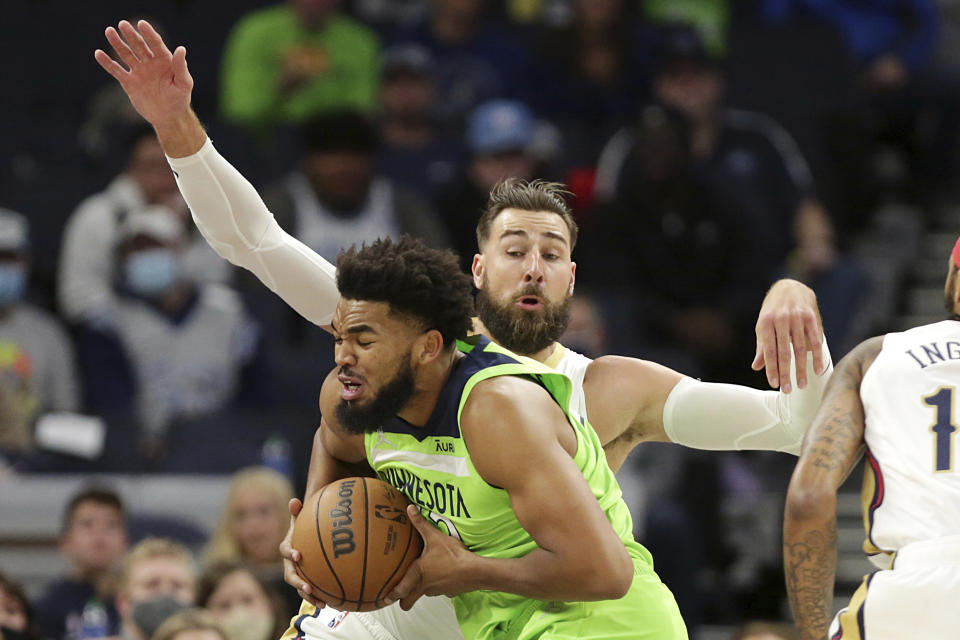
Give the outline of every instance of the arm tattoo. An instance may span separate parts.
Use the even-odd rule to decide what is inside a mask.
[[[835,517],[821,526],[807,531],[795,541],[784,543],[784,568],[790,604],[795,620],[804,640],[813,639],[821,640],[825,636],[831,620],[836,552],[837,535]]]
[[[836,564],[836,491],[860,457],[864,443],[864,412],[859,392],[864,373],[876,357],[882,344],[882,339],[871,339],[861,344],[840,362],[828,384],[821,407],[808,433],[803,452],[790,486],[784,525],[784,569],[790,604],[798,627],[804,640],[823,640],[830,624]]]

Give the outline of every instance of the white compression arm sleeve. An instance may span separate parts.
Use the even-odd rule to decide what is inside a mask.
[[[822,350],[826,367],[824,373],[818,376],[813,371],[813,355],[807,354],[807,387],[798,390],[792,358],[790,366],[792,393],[786,394],[776,391],[762,391],[743,386],[701,382],[691,378],[684,378],[673,388],[664,405],[663,422],[665,432],[673,442],[693,448],[713,450],[773,450],[799,455],[804,435],[815,415],[833,367],[828,348],[824,339]]]
[[[339,297],[334,266],[311,249],[282,230],[252,185],[216,151],[208,138],[198,153],[182,158],[167,158],[198,228],[213,249],[223,258],[254,273],[264,284],[307,320],[322,326],[330,323]]]

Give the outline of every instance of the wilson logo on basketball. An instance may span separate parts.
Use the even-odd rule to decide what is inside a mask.
[[[405,524],[407,521],[407,517],[404,511],[390,505],[380,504],[376,504],[374,507],[374,517],[382,519],[391,520],[396,522]]]
[[[329,514],[333,527],[331,535],[334,557],[336,558],[354,551],[356,547],[352,526],[353,522],[352,511],[353,497],[355,481],[343,481],[338,492],[339,500],[336,507],[330,510]]]

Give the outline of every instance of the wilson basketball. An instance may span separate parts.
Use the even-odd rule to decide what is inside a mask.
[[[386,606],[384,600],[422,550],[422,540],[406,513],[407,498],[389,484],[375,478],[353,477],[330,483],[308,498],[295,522],[292,544],[303,556],[296,570],[311,587],[316,596],[335,608],[348,611],[369,611]]]

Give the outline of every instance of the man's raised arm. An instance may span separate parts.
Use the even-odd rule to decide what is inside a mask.
[[[141,20],[135,28],[125,21],[106,29],[106,36],[123,66],[100,49],[95,52],[96,61],[120,83],[134,107],[155,129],[199,230],[218,254],[232,263],[250,270],[266,285],[306,319],[320,326],[328,325],[338,298],[334,266],[281,229],[252,185],[216,151],[190,106],[193,81],[186,64],[186,49],[181,46],[170,52],[159,35],[148,22]]]

